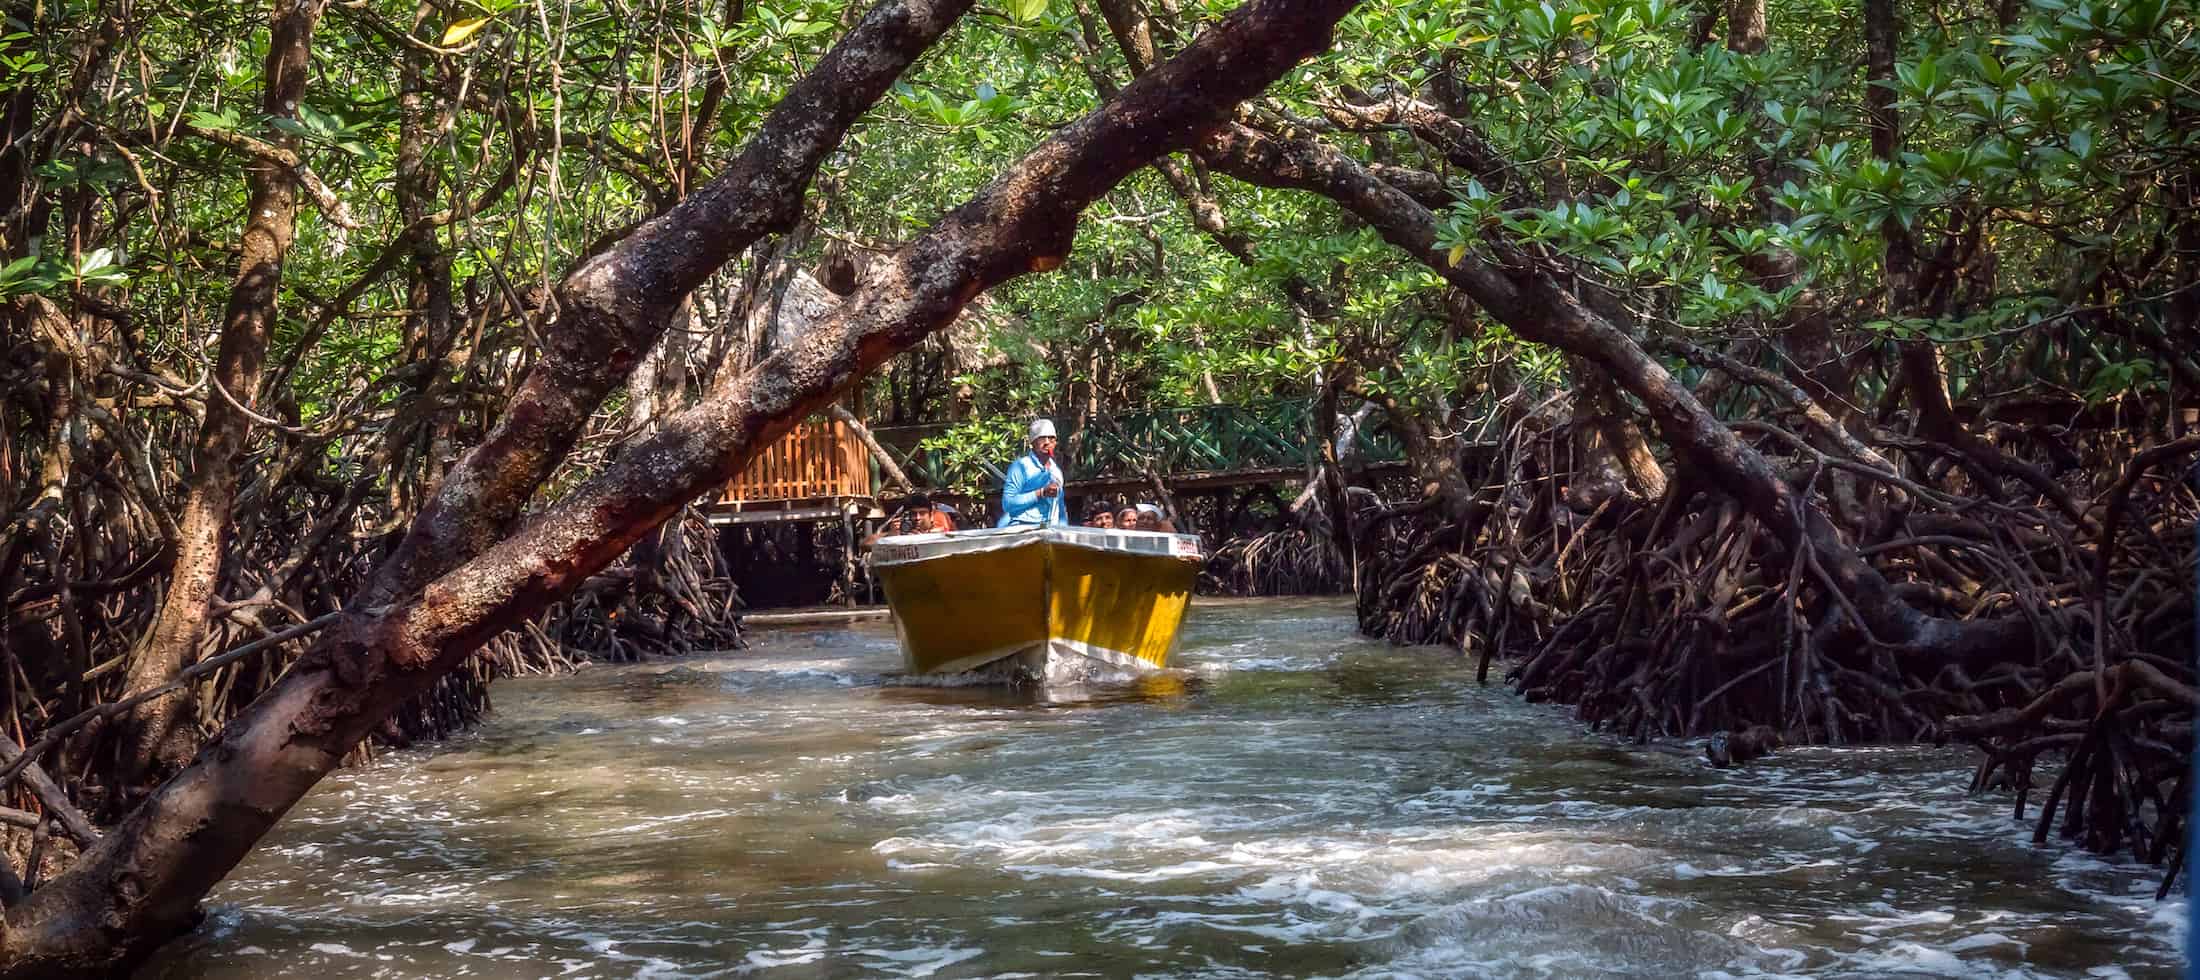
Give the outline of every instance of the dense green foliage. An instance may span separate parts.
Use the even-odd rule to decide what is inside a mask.
[[[1743,54],[1696,36],[1703,9],[1662,1],[1539,3],[1371,3],[1349,22],[1334,56],[1272,91],[1274,113],[1309,120],[1357,97],[1440,88],[1508,160],[1509,188],[1454,171],[1444,244],[1465,250],[1490,226],[1577,258],[1657,322],[1722,339],[1768,329],[1808,290],[1856,331],[1944,343],[1953,388],[2020,379],[2098,400],[2162,390],[2181,363],[2164,363],[2160,264],[2190,264],[2167,245],[2191,192],[2196,61],[2191,10],[2164,2],[2040,2],[2017,10],[1916,8],[1895,83],[1907,139],[1894,161],[1869,152],[1858,11],[1845,3],[1773,3],[1765,51]],[[434,234],[468,307],[554,276],[603,234],[667,201],[753,126],[792,72],[813,60],[849,13],[839,4],[499,4],[430,9],[417,26],[399,5],[335,6],[315,48],[316,82],[290,131],[358,228],[316,214],[306,222],[284,297],[299,420],[386,404],[399,390],[375,381],[400,364],[403,294],[374,265],[407,218],[398,186],[406,128],[425,129],[430,214],[517,173],[515,185]],[[984,353],[938,366],[978,399],[958,411],[1063,410],[1070,384],[1098,384],[1107,404],[1167,403],[1238,397],[1298,386],[1354,346],[1418,351],[1370,383],[1457,385],[1458,366],[1514,356],[1546,376],[1557,364],[1513,349],[1501,332],[1433,330],[1432,278],[1309,197],[1218,186],[1230,222],[1251,237],[1258,261],[1239,263],[1199,231],[1158,173],[1146,172],[1090,216],[1066,274],[1013,287]],[[0,296],[125,295],[153,359],[198,347],[227,290],[220,249],[240,218],[242,154],[209,137],[270,131],[255,107],[263,33],[250,6],[170,6],[135,14],[124,33],[92,3],[58,1],[14,14],[5,49],[10,68],[47,116],[72,92],[93,133],[34,162],[43,193],[81,197],[70,227],[12,225]],[[814,208],[819,229],[860,249],[903,240],[1058,125],[1097,104],[1093,81],[1128,75],[1095,15],[1060,2],[989,10],[908,78],[830,163]],[[1969,238],[1993,258],[1940,311],[1877,310],[1884,220],[1915,234],[1920,254]],[[1449,170],[1406,134],[1376,131],[1360,148],[1372,158]],[[1276,286],[1302,276],[1333,297],[1337,317],[1310,322]],[[681,172],[681,127],[712,108],[694,174]],[[397,64],[420,65],[429,99],[408,121]],[[1749,263],[1775,250],[1800,259],[1800,276],[1769,283]],[[525,347],[518,324],[488,316],[489,347]],[[947,406],[912,397],[897,422],[933,418]]]

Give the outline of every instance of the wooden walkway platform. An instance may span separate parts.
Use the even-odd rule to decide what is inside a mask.
[[[770,610],[766,612],[743,613],[740,618],[745,627],[779,627],[817,625],[835,625],[888,618],[891,612],[885,605],[853,608],[827,607]]]
[[[1204,405],[1057,421],[1064,431],[1063,463],[1071,497],[1144,495],[1157,471],[1172,493],[1200,494],[1301,480],[1317,457],[1309,437],[1309,406],[1296,400],[1281,400],[1255,405]],[[712,523],[722,525],[840,521],[851,527],[890,515],[873,459],[852,427],[838,420],[814,420],[801,425],[768,448],[706,508]],[[968,521],[989,511],[1007,461],[970,460],[934,449],[950,425],[881,428],[871,432],[884,451],[920,488],[965,507]],[[1360,466],[1379,475],[1403,471],[1406,465],[1402,445],[1380,416],[1368,418],[1353,431],[1351,449]],[[1021,420],[1001,419],[981,423],[988,427],[1021,432]],[[1491,444],[1494,432],[1458,433],[1474,444]]]

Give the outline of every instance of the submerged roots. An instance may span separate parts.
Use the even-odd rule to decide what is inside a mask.
[[[1208,560],[1201,578],[1202,592],[1231,595],[1292,595],[1341,593],[1351,587],[1350,568],[1343,553],[1326,533],[1296,527],[1262,533],[1252,537],[1230,540],[1215,550]]]
[[[2081,519],[2001,485],[1945,447],[1914,441],[1889,446],[1905,475],[1867,481],[1805,455],[1784,476],[1835,517],[1843,539],[1918,613],[1957,626],[1999,621],[2011,643],[1893,641],[1875,635],[1827,555],[1788,547],[1719,488],[1678,482],[1651,500],[1596,483],[1563,426],[1513,438],[1480,474],[1484,488],[1460,518],[1382,521],[1363,568],[1356,602],[1363,631],[1400,643],[1444,643],[1476,658],[1484,679],[1500,659],[1505,679],[1529,700],[1569,704],[1592,727],[1640,739],[1721,734],[1708,751],[1720,765],[1742,761],[1777,744],[1963,740],[1984,753],[1975,787],[2013,790],[2019,815],[2038,797],[2036,837],[2057,833],[2092,850],[2181,864],[2188,756],[2199,699],[2192,660],[2194,495],[2171,468],[2193,447],[2180,444],[2133,457],[2109,439],[2085,448],[2117,482],[2103,489],[2078,486],[2086,469],[2066,470],[2074,490],[2097,490]]]
[[[578,652],[588,659],[620,661],[738,648],[743,645],[738,622],[739,600],[710,524],[692,508],[633,549],[628,558],[590,579],[570,599],[546,612],[528,631],[530,639],[548,648]]]

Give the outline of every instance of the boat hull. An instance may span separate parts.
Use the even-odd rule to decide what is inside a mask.
[[[872,563],[892,609],[906,668],[911,674],[944,675],[999,669],[1011,680],[1063,681],[1110,674],[1138,674],[1165,667],[1174,647],[1197,575],[1197,540],[1186,536],[1064,528],[1032,528],[881,539]]]

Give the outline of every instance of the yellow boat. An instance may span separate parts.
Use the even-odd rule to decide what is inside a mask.
[[[1200,543],[1197,536],[1065,526],[1021,527],[882,537],[871,552],[870,563],[887,596],[909,674],[928,675],[998,672],[1003,680],[1059,683],[1144,673],[1167,666],[1199,569]]]

